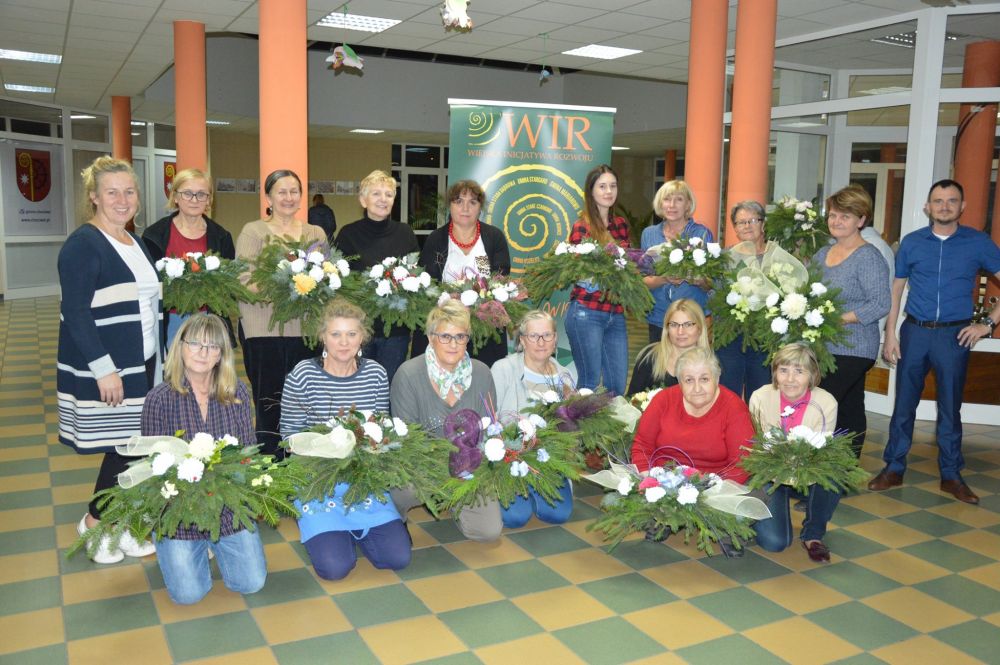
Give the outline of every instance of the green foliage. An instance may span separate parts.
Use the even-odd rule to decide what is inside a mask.
[[[622,204],[618,203],[615,208],[626,220],[629,226],[630,245],[634,247],[639,247],[641,238],[642,231],[652,223],[654,218],[654,214],[652,209],[643,215],[638,215]]]
[[[573,435],[577,442],[580,452],[585,455],[592,452],[618,460],[628,459],[631,453],[632,433],[626,430],[622,422],[612,417],[609,396],[605,393],[597,393],[589,395],[581,395],[574,393],[562,401],[551,403],[538,402],[527,408],[524,412],[537,414],[546,420],[550,426]],[[579,410],[582,405],[597,398],[604,405],[586,417],[573,419],[570,415]]]
[[[527,298],[527,292],[518,281],[502,274],[488,278],[477,276],[453,282],[441,284],[441,288],[470,309],[471,319],[471,343],[473,352],[477,351],[490,340],[499,342],[501,338],[501,331],[509,330],[518,324],[529,308],[524,302]],[[496,297],[496,293],[501,293],[501,300]]]
[[[798,200],[792,197],[786,196],[772,204],[772,209],[766,216],[764,231],[766,239],[776,241],[780,246],[806,264],[818,250],[829,243],[830,237],[826,223],[818,214],[812,202]]]
[[[729,261],[721,252],[721,246],[717,243],[706,243],[699,238],[690,238],[683,236],[673,240],[669,240],[648,250],[648,254],[660,256],[654,265],[654,273],[660,276],[705,284],[704,288],[711,289],[717,281],[722,280],[728,271]],[[671,256],[676,250],[680,250],[680,254],[676,255],[677,260],[671,262]]]
[[[210,252],[196,258],[175,259],[165,258],[157,263],[163,286],[163,304],[165,309],[175,310],[180,314],[192,314],[206,307],[212,312],[226,318],[239,317],[238,302],[254,302],[256,298],[239,280],[240,275],[247,271],[247,264],[240,260],[221,259]],[[178,278],[167,275],[166,262],[174,261],[176,266],[183,266],[184,272]]]
[[[403,257],[388,257],[363,273],[363,286],[355,295],[357,304],[373,317],[381,318],[383,325],[383,333],[388,336],[393,326],[404,326],[413,331],[423,328],[430,310],[434,307],[441,292],[440,287],[417,263],[417,252]]]

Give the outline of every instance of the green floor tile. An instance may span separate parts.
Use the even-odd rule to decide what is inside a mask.
[[[918,634],[912,628],[861,603],[853,601],[805,615],[807,619],[864,650],[871,650],[908,639]]]
[[[1000,630],[993,624],[978,620],[974,620],[931,633],[934,638],[987,663],[997,663],[1000,652]]]
[[[175,662],[180,662],[243,651],[265,645],[266,641],[257,626],[252,615],[247,610],[168,624],[164,626],[166,638]]]
[[[84,513],[88,511],[88,502],[81,502],[79,503],[57,505],[53,506],[53,514],[54,520],[56,525],[69,524],[77,524]]]
[[[612,549],[610,546],[604,546],[604,550],[617,559],[637,570],[679,562],[688,559],[685,555],[662,543],[651,542],[644,540],[635,540],[621,543]]]
[[[1,616],[60,606],[62,601],[61,590],[61,583],[59,577],[49,577],[40,579],[0,585],[0,615]]]
[[[468,567],[443,547],[430,547],[412,551],[412,559],[410,565],[396,573],[402,580],[413,580],[422,578],[467,570]]]
[[[738,663],[742,665],[772,665],[785,663],[785,661],[748,639],[740,635],[730,635],[677,650],[676,654],[692,665],[715,665],[719,663]]]
[[[1000,478],[981,474],[970,475],[966,474],[964,478],[967,484],[972,488],[974,492],[979,493],[987,492],[995,494],[1000,494]],[[995,469],[995,464],[990,467]]]
[[[737,631],[742,631],[786,618],[792,615],[788,610],[745,587],[735,588],[708,594],[690,599],[690,603],[714,617],[722,621]]]
[[[356,629],[372,625],[430,614],[428,608],[404,584],[395,584],[376,588],[343,593],[334,595],[334,600]]]
[[[258,523],[258,528],[261,540],[264,545],[285,542],[285,538],[274,528],[266,524],[262,524]]]
[[[978,616],[983,616],[1000,611],[1000,592],[979,583],[958,575],[951,575],[913,585],[915,588],[935,598]]]
[[[891,489],[882,493],[887,496],[912,506],[916,506],[924,509],[952,503],[956,500],[950,495],[928,491],[910,485],[935,479],[936,477],[928,476],[924,479],[920,480],[914,477],[914,472],[910,471],[906,474],[903,487]]]
[[[471,652],[461,652],[463,653],[454,654],[447,656],[417,662],[413,665],[480,665],[484,662]]]
[[[831,551],[844,558],[856,558],[884,551],[888,548],[879,543],[855,533],[847,529],[835,529],[826,533],[824,541]],[[797,542],[792,544],[801,550],[805,557],[805,551],[801,549],[801,545]]]
[[[252,608],[322,596],[327,594],[309,571],[305,569],[293,569],[284,571],[269,572],[265,586],[258,593],[244,595],[244,597],[248,606]]]
[[[470,648],[475,648],[518,639],[543,632],[543,628],[507,599],[460,609],[439,614],[438,618]]]
[[[854,598],[861,598],[898,588],[902,585],[888,578],[849,561],[825,565],[808,570],[803,573],[815,580],[825,584],[844,594]]]
[[[94,468],[86,468],[64,471],[54,471],[50,473],[52,487],[74,485],[89,485],[93,486],[97,478],[98,473],[98,469]]]
[[[845,503],[841,502],[837,507],[831,520],[831,523],[841,527],[849,526],[878,519],[878,517],[859,509]]]
[[[790,570],[758,554],[752,549],[750,544],[743,544],[746,551],[743,557],[730,559],[719,553],[713,556],[700,559],[701,563],[741,584],[747,584],[787,574]]]
[[[980,554],[968,549],[940,540],[934,540],[909,546],[901,549],[905,552],[940,566],[954,572],[958,572],[996,562],[995,559]],[[996,555],[1000,553],[994,552],[992,554]]]
[[[568,581],[560,575],[540,562],[533,560],[501,565],[478,570],[478,574],[508,598],[512,598],[521,595],[568,585]]]
[[[649,579],[637,573],[628,574],[585,583],[578,586],[617,614],[624,614],[672,602],[678,598],[674,595],[658,585],[650,583]]]
[[[615,665],[663,653],[667,650],[660,644],[619,616],[559,630],[552,633],[578,656],[591,665]]]
[[[445,519],[438,521],[432,521],[419,523],[419,525],[411,523],[410,529],[418,528],[422,529],[430,535],[439,543],[445,544],[449,543],[458,542],[466,540],[464,534],[462,534],[454,520],[450,519]]]
[[[149,592],[131,595],[64,606],[63,611],[65,629],[67,640],[75,640],[156,625],[159,625],[159,618]]]
[[[32,397],[19,397],[16,393],[4,392],[0,392],[0,408],[4,408],[24,406],[37,406],[39,403],[39,399]]]
[[[26,415],[15,415],[3,416],[2,421],[4,426],[25,425],[34,425],[43,422],[44,415],[40,413],[34,413]],[[17,437],[12,437],[4,436],[0,431],[0,439],[4,439],[4,445],[8,445],[14,441]]]
[[[595,520],[603,514],[599,509],[583,501],[575,501],[573,510],[568,520],[570,522]]]
[[[54,549],[56,547],[55,530],[51,527],[42,527],[38,528],[4,532],[0,533],[0,556]]]
[[[348,663],[352,665],[377,665],[379,661],[355,630],[341,633],[272,646],[272,649],[280,665],[315,665],[319,654],[326,654],[331,658],[335,657],[337,662]]]
[[[511,531],[506,534],[509,539],[536,557],[542,557],[591,547],[588,543],[558,525],[544,528],[534,529],[526,531]]]
[[[892,517],[891,520],[917,530],[923,533],[937,537],[941,537],[970,530],[972,527],[936,514],[921,510]]]
[[[882,665],[887,662],[870,654],[862,653],[840,660],[834,661],[829,665]]]
[[[980,459],[972,454],[965,457],[965,470],[972,472],[990,471],[995,469],[996,465],[988,460]],[[974,449],[974,446],[970,444],[968,449]],[[966,450],[966,446],[963,442],[963,450]],[[966,476],[965,479],[968,484],[968,479]]]
[[[0,665],[60,665],[68,663],[68,655],[65,643],[61,643],[14,653],[0,655]]]
[[[981,509],[985,509],[996,513],[1000,513],[1000,493],[987,496],[981,497],[979,505]],[[996,526],[1000,529],[1000,524]]]
[[[6,462],[0,462],[0,477],[12,476],[49,472],[49,464],[48,459],[42,458],[33,458],[29,459]],[[96,479],[96,470],[93,475]]]
[[[52,505],[52,494],[50,489],[45,488],[43,489],[30,490],[15,492],[11,492],[0,494],[0,521],[2,521],[2,511],[17,509],[29,508]]]

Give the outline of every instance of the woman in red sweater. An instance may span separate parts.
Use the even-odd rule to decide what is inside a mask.
[[[670,461],[692,466],[704,473],[712,472],[738,482],[745,482],[748,476],[738,464],[754,432],[748,408],[741,398],[727,388],[719,385],[720,365],[711,350],[693,346],[678,357],[675,370],[680,384],[663,390],[654,397],[639,421],[632,449],[632,461],[642,473],[652,466],[660,466]]]

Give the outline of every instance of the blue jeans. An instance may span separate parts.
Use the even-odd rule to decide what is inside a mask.
[[[217,543],[207,540],[183,540],[164,538],[155,542],[157,559],[169,596],[177,604],[195,604],[208,593],[212,586],[208,553],[210,548],[213,552],[225,586],[232,591],[243,594],[255,593],[263,587],[267,573],[264,552],[259,532],[243,529],[232,535],[221,537]]]
[[[405,334],[386,337],[374,336],[363,349],[363,356],[370,359],[374,360],[385,368],[390,386],[394,375],[399,367],[406,359],[410,345],[411,335]]]
[[[624,314],[604,312],[588,308],[573,300],[567,310],[565,326],[573,358],[579,377],[577,388],[596,389],[603,377],[603,386],[616,395],[625,395],[628,366],[628,342]]]
[[[883,455],[887,471],[902,475],[906,470],[906,458],[911,446],[916,411],[928,372],[931,368],[935,371],[937,410],[936,438],[939,450],[938,461],[942,481],[961,479],[960,472],[964,465],[964,459],[961,451],[962,427],[960,412],[970,350],[960,345],[956,337],[962,326],[933,329],[919,327],[906,319],[900,329],[900,357],[896,370],[896,391],[894,407],[889,429],[889,439]]]
[[[826,532],[827,524],[840,500],[841,494],[827,490],[818,485],[811,485],[807,496],[803,497],[787,485],[780,485],[771,496],[767,505],[773,517],[757,522],[755,526],[757,545],[768,551],[779,552],[790,546],[793,540],[793,532],[789,507],[789,498],[804,498],[806,505],[806,514],[800,536],[801,541],[822,540]]]
[[[520,528],[528,522],[533,514],[537,515],[540,520],[552,524],[561,524],[567,521],[573,509],[573,496],[571,483],[567,478],[559,489],[560,499],[556,501],[554,505],[550,504],[533,489],[529,489],[529,495],[526,497],[518,495],[507,508],[500,507],[504,528]]]
[[[746,351],[742,351],[743,338],[740,334],[731,343],[716,350],[716,355],[720,363],[722,371],[720,379],[720,383],[748,402],[751,395],[756,389],[771,382],[771,376],[770,367],[764,364],[768,355],[764,352],[754,350],[748,346]]]
[[[402,520],[397,519],[363,531],[331,531],[318,534],[303,543],[318,576],[328,580],[337,580],[345,578],[355,566],[357,561],[356,543],[375,568],[397,570],[404,568],[410,563],[412,546],[409,534]]]

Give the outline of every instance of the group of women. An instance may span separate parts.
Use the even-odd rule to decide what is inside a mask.
[[[238,333],[250,389],[236,379],[230,324],[208,312],[187,316],[162,311],[154,259],[197,251],[250,260],[274,237],[327,244],[322,230],[297,219],[304,191],[298,175],[285,169],[270,173],[264,184],[268,217],[247,224],[236,239],[207,216],[212,200],[212,178],[193,168],[177,173],[169,196],[171,214],[149,227],[141,240],[125,228],[140,207],[135,175],[127,162],[102,156],[83,172],[89,220],[69,237],[58,259],[62,289],[58,383],[61,441],[84,453],[104,453],[94,493],[111,487],[130,461],[114,449],[134,435],[206,432],[218,437],[228,433],[280,457],[279,440],[329,419],[346,407],[385,411],[440,435],[449,416],[463,409],[520,412],[545,393],[604,386],[618,395],[626,393],[627,343],[623,313],[587,281],[574,286],[565,322],[576,371],[556,361],[557,327],[552,315],[535,309],[518,324],[515,353],[508,355],[506,338],[470,353],[470,311],[453,299],[433,308],[408,360],[412,334],[401,327],[387,332],[356,305],[336,297],[324,312],[318,354],[307,349],[295,321],[274,329],[269,304],[241,304]],[[762,422],[781,426],[810,421],[817,410],[825,426],[863,431],[863,377],[878,347],[877,319],[888,310],[888,271],[880,254],[858,239],[858,231],[871,216],[871,200],[849,187],[828,200],[835,243],[813,259],[849,297],[844,322],[852,333],[847,345],[835,349],[839,372],[827,378],[833,398],[821,388],[814,358],[804,346],[776,355],[772,383],[763,387],[757,366],[734,391],[720,384],[730,360],[719,361],[710,348],[705,284],[647,277],[657,305],[649,320],[650,345],[639,355],[629,392],[674,385],[656,396],[637,427],[632,460],[644,471],[666,457],[738,480],[746,479],[736,462],[752,433],[748,399]],[[342,503],[347,487],[340,484],[325,500],[299,503],[301,538],[319,577],[340,580],[356,565],[356,545],[376,568],[399,569],[409,564],[411,543],[405,515],[418,501],[404,488],[344,510]],[[261,588],[267,575],[259,535],[237,527],[223,515],[220,540],[192,528],[152,545],[125,536],[116,548],[103,539],[92,556],[100,564],[156,552],[170,595],[178,603],[196,602],[211,588],[208,555],[215,555],[226,587],[246,594]],[[426,239],[419,261],[432,276],[446,282],[510,272],[510,255],[502,232],[478,221],[486,194],[474,181],[458,181],[449,189],[450,219]],[[334,242],[357,270],[419,250],[413,231],[390,218],[397,182],[383,171],[374,171],[362,181],[359,200],[365,216],[343,229]],[[533,494],[504,507],[493,500],[459,511],[457,526],[470,540],[498,539],[503,527],[522,527],[533,515],[552,523],[566,522],[572,509],[572,485],[567,481],[554,505]],[[617,200],[617,176],[603,165],[587,175],[582,216],[572,227],[569,241],[628,244],[628,223],[611,213]],[[643,248],[683,235],[712,240],[711,231],[693,221],[694,196],[684,182],[672,181],[659,190],[653,202],[663,221],[643,231]],[[763,208],[742,203],[732,213],[746,263],[765,264],[781,250],[762,240]],[[829,558],[821,539],[837,498],[810,492],[803,538],[812,558]],[[792,536],[787,513],[776,508],[788,496],[778,491],[772,501],[773,529],[761,522],[760,543],[769,550],[787,546]],[[92,502],[77,528],[82,535],[101,518],[100,507]],[[790,419],[784,416],[789,405],[804,412]],[[751,355],[736,347],[732,356]]]

